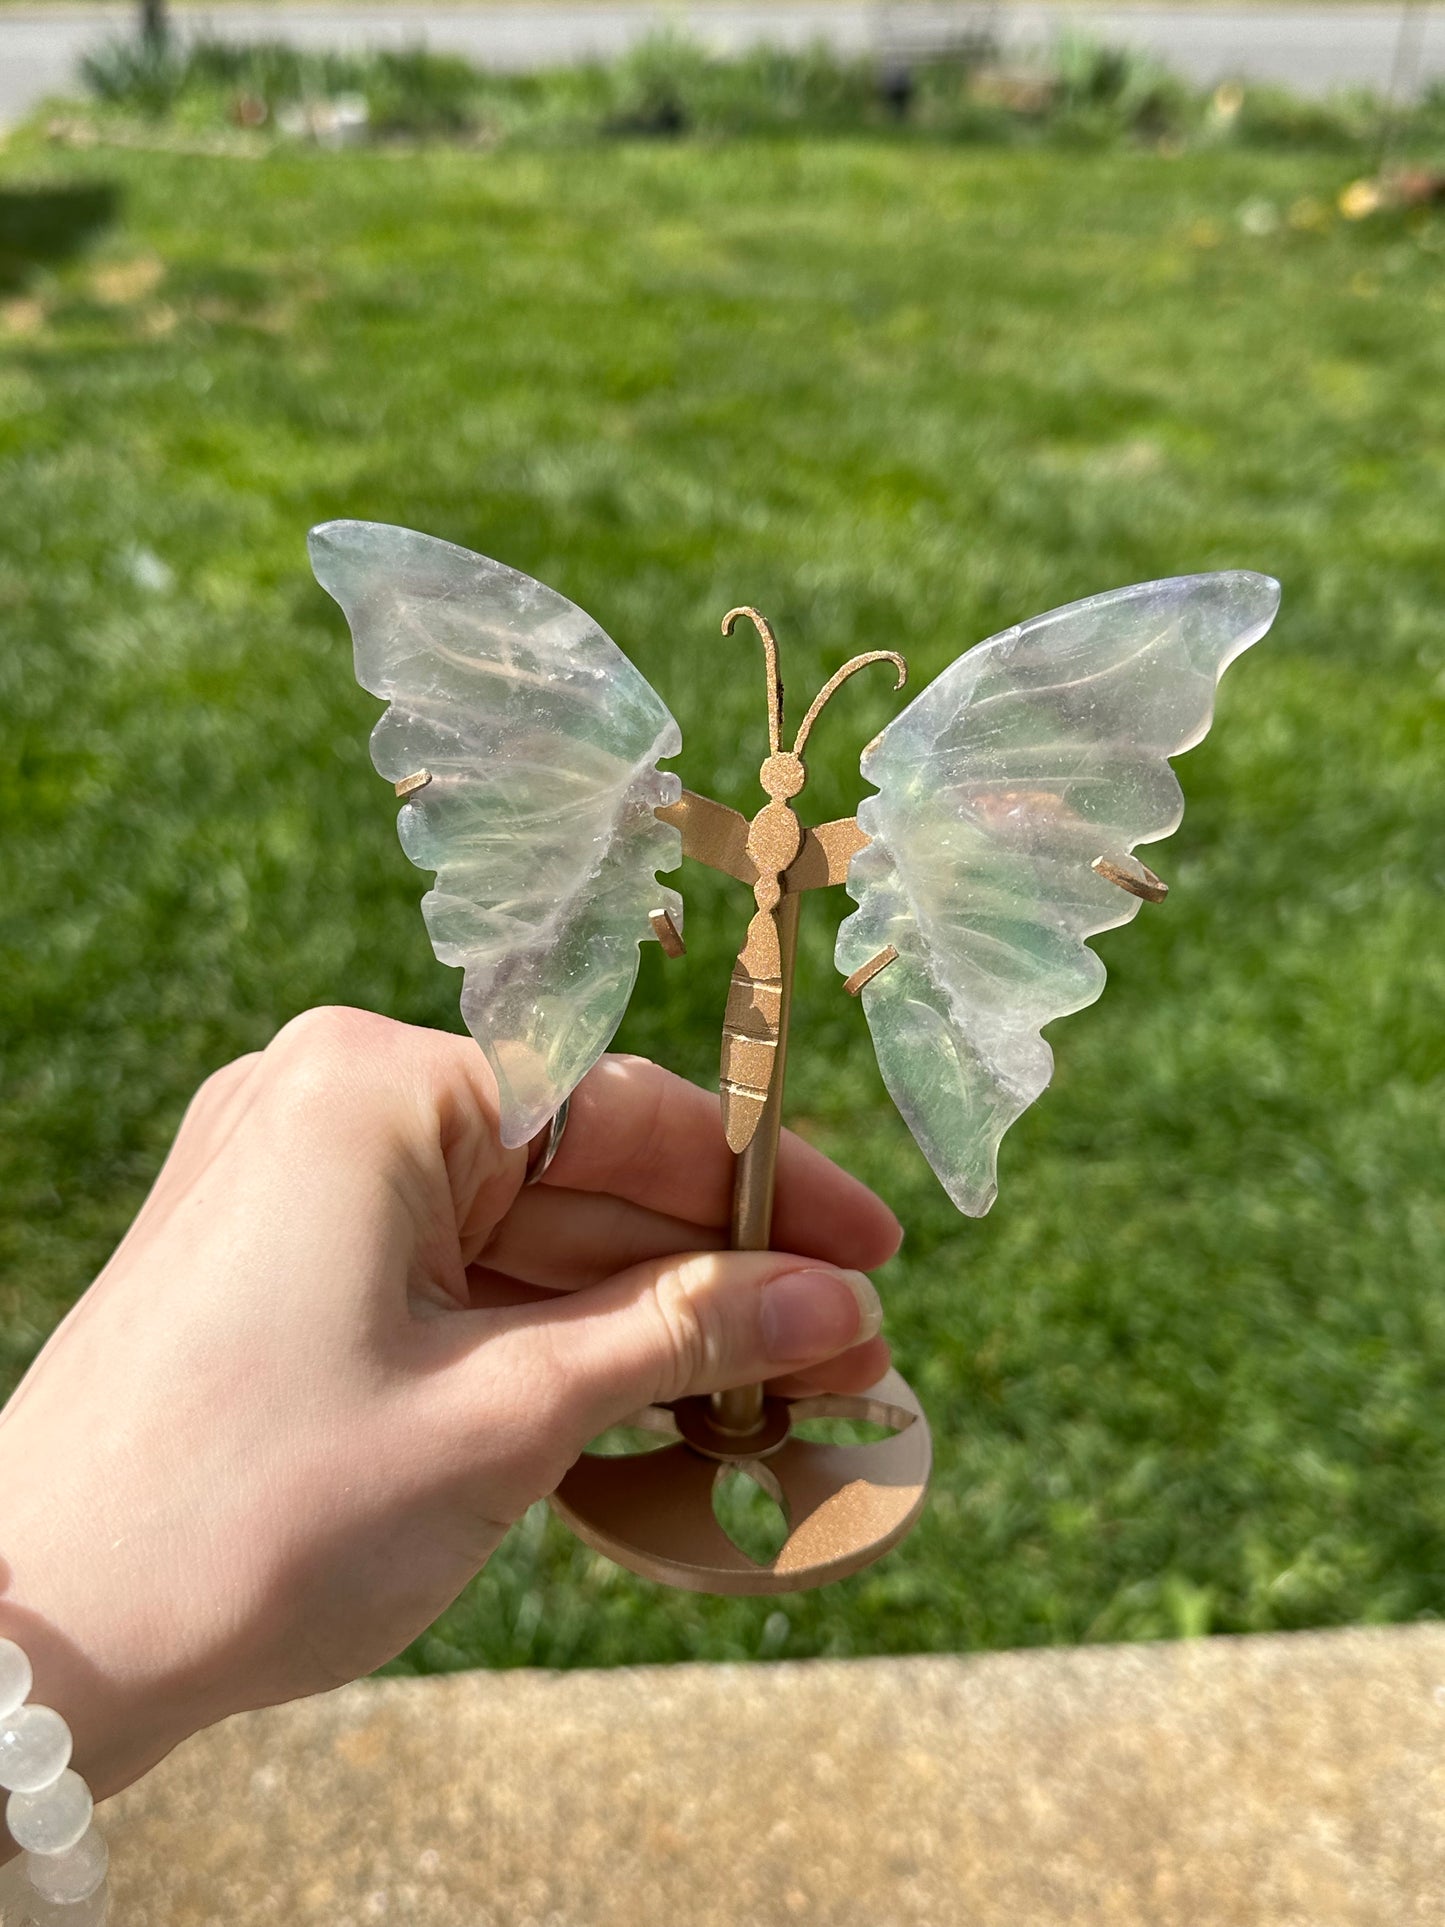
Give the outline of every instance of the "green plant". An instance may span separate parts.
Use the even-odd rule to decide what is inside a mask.
[[[428,137],[458,136],[475,128],[480,120],[483,91],[477,71],[462,58],[417,49],[378,52],[358,80],[368,102],[372,125],[382,134],[396,132]]]
[[[1237,107],[1227,131],[1238,143],[1265,148],[1300,147],[1341,152],[1364,148],[1380,137],[1385,111],[1379,99],[1362,90],[1317,98],[1297,95],[1284,88],[1250,84],[1234,90]]]
[[[1048,110],[1054,126],[1065,135],[1106,141],[1123,134],[1154,140],[1185,133],[1194,115],[1194,98],[1188,86],[1150,57],[1131,49],[1105,46],[1082,36],[1064,33],[1055,41],[1050,55],[1051,83]]]
[[[190,61],[169,41],[160,41],[148,36],[114,38],[86,54],[80,64],[81,78],[92,96],[108,105],[125,107],[157,118],[172,109],[191,81]]]
[[[364,99],[373,137],[515,140],[538,146],[638,137],[737,139],[756,135],[828,137],[888,131],[899,139],[1166,145],[1199,144],[1358,151],[1363,167],[1387,144],[1403,154],[1421,154],[1445,138],[1445,97],[1437,92],[1388,116],[1381,102],[1363,92],[1315,102],[1272,88],[1226,86],[1200,95],[1147,56],[1067,34],[1025,68],[1010,67],[984,39],[945,57],[883,71],[869,58],[842,58],[821,44],[795,51],[764,47],[724,60],[684,34],[665,31],[644,40],[619,60],[522,75],[481,72],[460,59],[419,49],[342,55],[298,50],[284,43],[233,44],[204,36],[185,44],[118,40],[92,54],[85,67],[86,84],[102,106],[199,128],[228,122],[315,131],[314,119],[282,111],[351,94]]]

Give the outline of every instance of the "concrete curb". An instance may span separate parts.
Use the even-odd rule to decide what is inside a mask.
[[[1445,1628],[1414,1628],[983,1656],[553,1674],[519,1673],[363,1683],[311,1702],[239,1719],[198,1738],[110,1807],[116,1918],[128,1927],[398,1922],[414,1927],[907,1927],[1439,1927],[1445,1909]]]

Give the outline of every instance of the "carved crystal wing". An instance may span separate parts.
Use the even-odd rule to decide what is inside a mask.
[[[954,1203],[972,1216],[986,1213],[995,1196],[997,1147],[1006,1129],[1048,1084],[1053,1058],[1040,1026],[1091,1003],[1102,991],[1106,971],[1084,939],[1132,918],[1140,902],[1090,868],[1099,856],[1141,876],[1129,852],[1176,829],[1184,802],[1168,759],[1200,742],[1212,721],[1215,687],[1226,666],[1269,629],[1280,595],[1273,579],[1242,571],[1142,583],[1038,616],[977,646],[944,671],[865,751],[861,772],[878,790],[857,811],[870,843],[852,859],[847,887],[858,906],[839,928],[836,965],[847,976],[892,944],[898,958],[866,983],[862,998],[885,1084]]]
[[[432,779],[405,801],[398,820],[402,845],[413,862],[437,875],[422,907],[437,958],[465,969],[461,1012],[498,1078],[504,1143],[518,1147],[536,1134],[606,1048],[623,1016],[638,970],[638,941],[653,937],[648,913],[664,907],[681,928],[682,899],[654,879],[681,862],[681,835],[653,814],[681,794],[679,777],[656,766],[681,750],[679,727],[655,691],[590,617],[558,593],[490,559],[408,529],[341,520],[314,529],[308,541],[316,577],[344,609],[353,633],[357,680],[389,704],[371,736],[378,773],[394,782],[424,769]]]

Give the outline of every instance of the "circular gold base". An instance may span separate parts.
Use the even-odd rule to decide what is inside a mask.
[[[865,1394],[817,1396],[787,1403],[788,1436],[778,1439],[772,1422],[755,1442],[713,1434],[696,1400],[676,1419],[667,1408],[652,1408],[633,1422],[670,1435],[674,1442],[649,1452],[619,1457],[583,1456],[566,1476],[551,1501],[559,1516],[588,1546],[646,1578],[691,1591],[759,1595],[811,1589],[850,1575],[871,1563],[902,1539],[921,1511],[931,1467],[931,1439],[922,1408],[901,1376],[892,1370]],[[714,1516],[715,1483],[732,1468],[742,1469],[776,1500],[789,1525],[788,1538],[771,1563],[759,1564],[734,1544]],[[853,1419],[891,1427],[891,1437],[860,1445],[826,1444],[797,1436],[797,1424],[815,1418]],[[768,1400],[770,1420],[783,1401]]]

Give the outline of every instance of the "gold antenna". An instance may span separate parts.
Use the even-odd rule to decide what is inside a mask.
[[[907,679],[907,666],[903,657],[896,652],[883,650],[864,653],[851,659],[830,677],[813,701],[798,732],[793,748],[794,755],[801,757],[811,729],[826,704],[847,679],[860,670],[876,662],[891,662],[897,670],[895,690],[903,688]]]
[[[767,680],[770,754],[777,754],[781,746],[783,718],[783,686],[780,675],[777,644],[769,622],[751,606],[740,606],[729,611],[722,621],[722,632],[726,637],[731,635],[739,618],[745,617],[751,621],[763,642]]]

